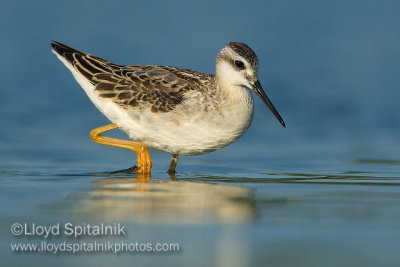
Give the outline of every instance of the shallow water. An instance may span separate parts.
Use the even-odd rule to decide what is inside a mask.
[[[7,1],[0,10],[0,24],[3,28],[0,45],[5,52],[1,68],[0,113],[0,256],[4,265],[108,266],[113,265],[224,266],[398,266],[400,243],[400,120],[399,105],[400,23],[398,2],[351,1],[252,2],[252,8],[238,0],[225,5],[212,2],[195,5],[171,1],[148,8],[146,3],[111,4],[105,1],[82,1],[76,9],[67,3],[53,4],[44,0],[35,4]],[[151,149],[153,168],[152,177],[140,177],[125,172],[113,173],[133,166],[136,155],[127,150],[93,144],[88,135],[91,129],[109,123],[90,102],[68,72],[49,50],[51,38],[122,64],[156,64],[177,66],[212,72],[216,54],[226,42],[237,40],[247,42],[260,57],[260,80],[288,127],[283,129],[258,98],[253,125],[245,135],[229,147],[206,155],[180,158],[174,180],[166,173],[171,155]],[[174,242],[180,245],[180,252],[93,253],[58,253],[11,253],[10,243],[44,241],[51,242]],[[49,226],[59,223],[123,224],[128,232],[125,236],[86,237],[14,237],[9,228],[16,222]],[[121,132],[113,131],[112,136],[126,138]]]
[[[16,164],[2,170],[1,204],[2,229],[9,229],[13,222],[24,222],[51,225],[57,222],[92,223],[92,224],[121,222],[127,229],[128,235],[121,240],[135,242],[178,242],[183,251],[171,253],[141,253],[112,255],[104,253],[74,256],[65,253],[56,257],[52,255],[16,254],[7,257],[7,261],[23,263],[27,259],[34,264],[55,263],[62,257],[64,264],[125,264],[132,261],[136,264],[165,263],[169,265],[196,265],[248,266],[266,262],[270,265],[324,265],[331,266],[361,264],[369,267],[382,263],[396,265],[399,246],[400,194],[400,162],[383,160],[359,160],[339,165],[351,169],[347,171],[324,170],[310,162],[307,169],[299,170],[295,168],[267,169],[263,172],[250,172],[237,166],[234,171],[230,171],[229,160],[217,162],[200,158],[190,158],[192,166],[181,167],[186,170],[177,174],[178,181],[172,181],[166,172],[156,169],[151,177],[138,177],[128,173],[93,172],[102,168],[102,164],[98,164],[45,159],[25,167]],[[40,242],[40,238],[15,238],[4,230],[1,236],[3,246],[2,253],[8,255],[8,242],[27,241]],[[246,162],[244,155],[237,160],[236,165]],[[96,238],[96,242],[122,239]],[[69,239],[63,237],[49,240],[64,241]],[[161,160],[155,157],[156,164]],[[183,156],[181,164],[185,165]],[[62,166],[68,165],[69,170]]]

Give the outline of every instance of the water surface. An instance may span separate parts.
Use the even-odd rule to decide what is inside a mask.
[[[111,265],[226,266],[398,266],[400,243],[400,125],[399,100],[400,68],[400,33],[399,4],[395,1],[310,1],[264,1],[190,4],[171,1],[150,5],[146,2],[123,1],[118,3],[83,1],[72,8],[71,3],[27,2],[5,1],[0,11],[2,34],[0,45],[4,53],[1,67],[0,114],[0,241],[2,265],[107,266]],[[50,51],[51,38],[121,64],[157,64],[184,67],[212,73],[216,54],[228,41],[242,41],[250,45],[260,57],[259,78],[288,127],[283,129],[262,102],[257,99],[253,125],[245,135],[229,147],[203,156],[181,157],[174,180],[166,173],[171,155],[152,150],[153,172],[150,178],[117,171],[133,166],[136,157],[131,151],[95,144],[89,138],[90,129],[109,123],[95,108],[67,70]],[[158,253],[83,253],[79,254],[11,253],[11,242],[41,242],[41,238],[14,237],[9,228],[15,221],[47,225],[70,222],[78,224],[120,223],[126,226],[127,237],[84,238],[73,240],[62,237],[50,238],[49,242],[76,241],[177,242],[182,247],[180,252]],[[121,132],[113,131],[112,136],[126,138]]]

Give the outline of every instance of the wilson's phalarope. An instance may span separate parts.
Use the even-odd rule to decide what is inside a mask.
[[[58,42],[52,41],[53,51],[72,73],[96,107],[114,123],[91,130],[90,136],[97,143],[126,148],[138,153],[137,173],[150,173],[152,164],[147,146],[173,154],[168,173],[174,174],[179,155],[197,155],[214,151],[233,143],[248,129],[252,121],[254,108],[253,101],[249,88],[255,92],[269,108],[281,124],[285,127],[284,122],[263,90],[258,79],[258,58],[251,48],[240,42],[229,42],[217,55],[215,75],[174,67],[150,65],[121,66],[80,51]],[[119,127],[131,138],[140,142],[135,142],[101,136],[102,133]]]

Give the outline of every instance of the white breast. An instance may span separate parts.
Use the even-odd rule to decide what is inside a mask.
[[[205,109],[203,100],[193,96],[189,96],[185,103],[169,113],[159,113],[131,111],[131,123],[123,123],[126,127],[120,126],[132,139],[138,140],[147,144],[151,147],[174,154],[185,155],[193,155],[202,154],[217,150],[230,144],[237,140],[249,127],[252,121],[253,115],[253,101],[250,93],[246,88],[240,87],[240,97],[233,99],[227,99],[223,106],[209,106]]]

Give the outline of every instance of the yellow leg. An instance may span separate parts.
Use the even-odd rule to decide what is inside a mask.
[[[149,174],[151,171],[152,164],[150,155],[148,150],[148,146],[142,143],[119,139],[108,137],[102,136],[101,134],[108,131],[118,128],[117,124],[110,124],[91,130],[90,135],[94,142],[101,144],[108,145],[125,148],[132,150],[136,152],[138,157],[137,166],[138,167],[137,174]]]

